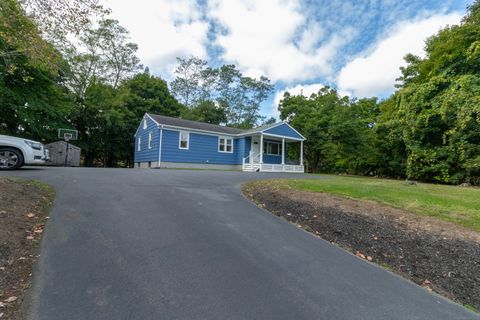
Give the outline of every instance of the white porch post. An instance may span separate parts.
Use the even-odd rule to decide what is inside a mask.
[[[263,143],[264,145],[263,133],[261,133],[260,142],[260,164],[263,164]]]
[[[285,138],[282,138],[282,160],[281,164],[284,165],[285,165]]]
[[[301,141],[300,152],[300,165],[303,166],[303,141]]]

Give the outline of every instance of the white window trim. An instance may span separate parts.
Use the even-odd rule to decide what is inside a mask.
[[[147,129],[148,125],[147,124],[147,120],[145,117],[143,120],[143,128],[144,130]]]
[[[233,153],[234,149],[234,139],[232,137],[224,136],[219,136],[218,139],[218,152],[223,153]],[[224,139],[224,143],[225,149],[224,151],[220,150],[220,140],[223,139]],[[231,151],[227,151],[226,148],[227,144],[227,140],[231,140]]]
[[[148,135],[148,149],[152,149],[152,132],[150,131]]]
[[[179,132],[179,145],[178,143],[179,149],[185,150],[188,150],[189,148],[190,132],[188,131],[182,130],[180,131]],[[187,147],[181,147],[181,143],[182,133],[186,133],[187,135],[187,140],[186,138],[187,143]]]
[[[141,149],[141,137],[138,137],[137,142],[137,151],[139,151],[140,153]]]
[[[280,156],[282,155],[282,149],[281,151],[282,145],[282,143],[281,142],[265,141],[264,144],[265,144],[266,152],[264,152],[265,155]],[[269,154],[268,147],[269,144],[277,144],[278,146],[278,154],[270,153]]]

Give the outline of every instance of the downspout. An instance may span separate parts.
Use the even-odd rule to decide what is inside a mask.
[[[158,127],[160,127],[159,143],[159,147],[158,162],[158,168],[161,168],[161,162],[162,150],[163,132],[163,125],[162,125]]]

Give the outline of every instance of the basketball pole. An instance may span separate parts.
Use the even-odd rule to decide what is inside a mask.
[[[65,158],[65,162],[64,166],[67,167],[68,165],[68,156],[69,144],[69,140],[66,140],[66,149]]]

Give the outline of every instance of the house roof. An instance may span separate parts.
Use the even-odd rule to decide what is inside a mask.
[[[174,127],[181,128],[198,130],[210,132],[226,134],[233,135],[247,135],[262,132],[271,128],[284,124],[286,124],[296,132],[298,133],[298,135],[304,139],[305,138],[292,127],[285,122],[274,123],[265,125],[250,129],[246,129],[236,128],[218,125],[195,121],[165,116],[148,113],[146,114],[154,120],[157,124]]]
[[[225,126],[217,125],[201,122],[182,119],[148,113],[149,116],[154,119],[157,123],[169,126],[179,127],[186,128],[195,129],[205,131],[209,131],[228,134],[242,134],[247,130],[242,129],[229,127]]]

